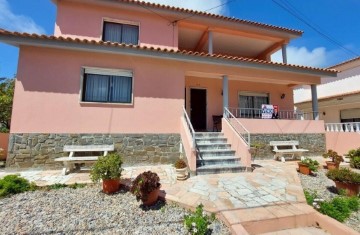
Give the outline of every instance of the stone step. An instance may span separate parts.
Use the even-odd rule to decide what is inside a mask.
[[[199,143],[201,144],[197,144],[197,148],[201,151],[206,150],[227,150],[231,149],[231,145],[226,143]]]
[[[198,157],[201,158],[211,157],[222,156],[235,156],[235,151],[230,149],[227,149],[223,150],[202,150],[198,152]]]
[[[218,165],[203,166],[197,167],[197,175],[215,174],[226,173],[235,173],[244,172],[248,169],[247,168],[239,164],[235,164],[227,165],[220,164]]]
[[[196,144],[201,144],[199,145],[204,144],[225,144],[227,143],[227,139],[225,138],[200,138],[195,140],[196,142]]]
[[[196,132],[195,134],[195,138],[208,138],[219,137],[223,137],[224,135],[223,133],[219,132]]]
[[[198,167],[202,166],[217,165],[240,165],[240,163],[241,159],[237,157],[233,156],[223,156],[221,157],[215,157],[209,158],[197,159],[197,165]]]

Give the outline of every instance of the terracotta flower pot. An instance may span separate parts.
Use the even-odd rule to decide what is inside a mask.
[[[327,167],[328,170],[335,169],[339,169],[339,167],[340,163],[336,163],[331,161],[326,161]]]
[[[178,180],[185,180],[187,177],[187,167],[179,169],[176,169],[177,179]]]
[[[120,179],[103,179],[103,192],[107,194],[110,194],[114,193],[118,191],[120,187]]]
[[[143,204],[143,205],[148,206],[150,206],[156,203],[157,202],[160,190],[160,186],[159,188],[154,190],[150,193],[149,194],[146,201],[142,200]]]
[[[341,189],[345,190],[347,195],[350,196],[357,196],[359,194],[360,190],[360,184],[352,183],[346,183],[338,181],[334,181],[337,189]]]
[[[307,165],[303,164],[300,162],[298,162],[299,170],[299,172],[305,175],[309,175],[311,172],[311,171]]]

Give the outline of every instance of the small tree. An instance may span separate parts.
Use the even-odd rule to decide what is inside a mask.
[[[13,100],[15,81],[14,79],[7,79],[2,82],[0,82],[0,132],[9,132],[10,128],[11,117]]]

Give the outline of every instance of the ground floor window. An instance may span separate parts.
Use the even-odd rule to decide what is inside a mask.
[[[123,103],[127,104],[132,103],[133,91],[133,77],[131,71],[120,70],[102,69],[86,68],[83,75],[82,101],[89,102],[114,103]]]
[[[261,118],[261,108],[262,104],[269,104],[269,94],[267,93],[262,93],[244,92],[240,92],[239,95],[239,112],[238,116],[245,118]]]

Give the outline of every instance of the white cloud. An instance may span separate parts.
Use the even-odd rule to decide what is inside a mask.
[[[25,32],[32,33],[43,34],[46,32],[45,31],[42,27],[38,25],[29,17],[21,15],[17,15],[12,12],[8,3],[7,0],[0,0],[0,28],[1,28],[12,31]]]
[[[147,2],[151,2],[156,3],[173,6],[189,9],[201,11],[206,11],[210,13],[219,14],[225,14],[226,12],[226,5],[220,6],[221,5],[225,3],[225,1],[223,0],[147,0]],[[215,7],[217,7],[217,8],[214,9],[209,11],[208,10]]]

